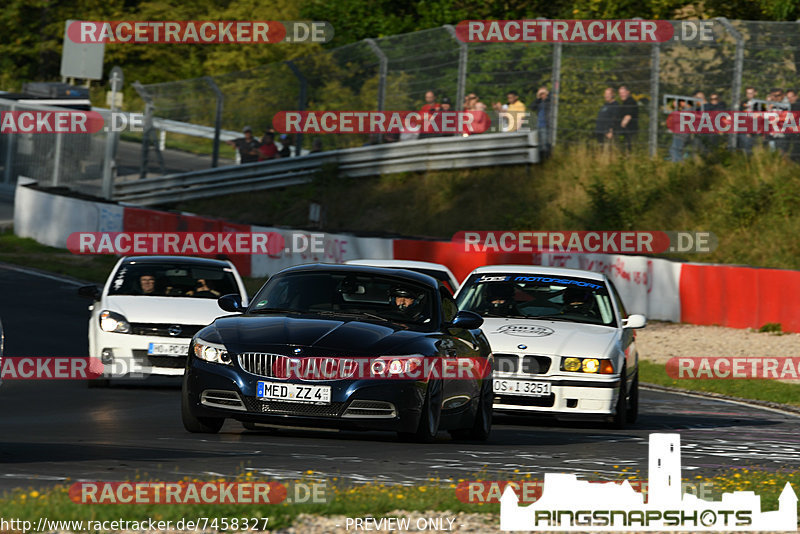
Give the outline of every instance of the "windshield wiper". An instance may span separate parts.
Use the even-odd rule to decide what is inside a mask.
[[[357,311],[340,311],[322,310],[311,312],[316,313],[321,315],[332,316],[364,317],[370,318],[384,322],[397,322],[390,319],[373,314],[369,312]]]
[[[560,315],[552,315],[532,316],[528,316],[527,319],[543,319],[559,321],[574,322],[579,322],[572,319],[565,318],[564,316],[559,314]]]
[[[299,310],[286,308],[256,308],[258,309],[251,310],[250,313],[257,314],[278,313],[290,313],[299,314],[304,312]]]

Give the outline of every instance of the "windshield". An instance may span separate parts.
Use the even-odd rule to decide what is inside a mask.
[[[252,302],[249,313],[292,312],[348,317],[356,316],[360,319],[386,321],[417,325],[432,325],[434,293],[432,289],[405,279],[359,273],[333,272],[299,272],[275,276],[261,289]]]
[[[215,299],[226,294],[240,294],[232,269],[228,266],[200,265],[192,263],[172,262],[159,263],[153,262],[137,262],[133,261],[120,266],[111,283],[108,295],[126,295],[171,297],[208,298]]]
[[[554,277],[525,274],[490,274],[472,275],[465,285],[458,297],[459,309],[472,311],[486,317],[543,318],[611,326],[616,326],[613,310],[608,291],[603,282],[572,277]]]

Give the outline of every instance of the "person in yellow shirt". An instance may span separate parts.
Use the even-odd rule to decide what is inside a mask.
[[[524,122],[527,127],[527,122],[522,120],[527,109],[524,103],[519,98],[517,91],[509,91],[507,94],[507,104],[502,105],[498,102],[494,104],[493,108],[499,112],[504,112],[509,114],[503,117],[506,119],[504,124],[501,124],[501,132],[511,132],[518,131]]]

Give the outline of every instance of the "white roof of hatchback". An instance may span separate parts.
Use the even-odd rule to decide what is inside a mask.
[[[535,265],[488,265],[477,268],[469,274],[492,273],[508,273],[533,274],[551,276],[566,276],[579,277],[593,280],[604,281],[604,275],[593,271],[565,268],[537,266]]]

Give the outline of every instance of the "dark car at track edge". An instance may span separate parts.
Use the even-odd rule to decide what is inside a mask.
[[[182,392],[182,421],[189,432],[218,433],[226,419],[239,420],[248,429],[260,424],[298,427],[396,431],[402,439],[430,442],[441,429],[458,438],[485,440],[490,434],[492,409],[492,359],[488,341],[480,329],[482,317],[470,312],[459,312],[451,294],[430,276],[405,270],[359,266],[316,264],[288,268],[270,278],[245,309],[234,294],[219,298],[220,308],[240,315],[221,317],[198,332],[191,342]]]

